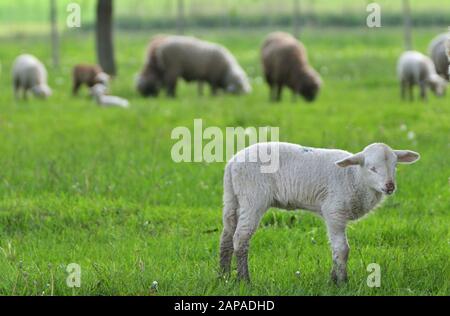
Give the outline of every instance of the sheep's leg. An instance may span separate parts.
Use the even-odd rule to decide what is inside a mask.
[[[248,267],[248,255],[250,239],[256,230],[259,224],[261,218],[263,214],[267,208],[262,208],[253,210],[246,208],[240,208],[240,213],[237,226],[236,231],[233,237],[234,252],[236,256],[237,262],[238,280],[250,281],[250,277]]]
[[[74,80],[72,92],[73,95],[77,95],[80,87],[81,85],[81,83],[80,82],[76,80],[75,82]]]
[[[200,81],[198,83],[198,96],[203,96],[203,83],[204,82]]]
[[[224,227],[222,232],[220,244],[220,269],[223,274],[229,274],[231,269],[231,262],[234,249],[233,246],[233,236],[236,230],[237,222],[236,210],[229,208],[226,205],[224,208],[223,223]]]
[[[337,284],[344,282],[347,282],[347,263],[349,252],[349,248],[346,236],[346,223],[338,220],[329,219],[327,222],[327,226],[329,238],[331,244],[332,252],[333,263],[333,267],[331,275],[332,280]]]
[[[278,84],[276,87],[276,95],[275,97],[276,101],[281,101],[282,97],[282,91],[283,87],[282,84]]]
[[[18,81],[16,79],[14,82],[14,95],[16,100],[20,99],[19,98],[19,95],[20,85]]]

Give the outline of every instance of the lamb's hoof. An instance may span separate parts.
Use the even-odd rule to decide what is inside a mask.
[[[336,286],[340,286],[345,284],[348,283],[348,279],[347,274],[346,274],[339,276],[338,275],[336,272],[336,271],[333,270],[331,274],[331,279],[334,285],[335,284]]]

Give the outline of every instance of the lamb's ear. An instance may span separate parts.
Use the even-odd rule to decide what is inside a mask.
[[[394,150],[394,154],[395,153],[397,157],[397,161],[400,163],[404,163],[409,164],[413,163],[420,159],[420,154],[416,152],[408,150]]]
[[[364,163],[364,157],[363,153],[357,153],[341,160],[335,162],[336,165],[341,167],[345,167],[353,165],[358,165],[362,166]]]

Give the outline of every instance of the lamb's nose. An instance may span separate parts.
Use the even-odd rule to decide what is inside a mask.
[[[395,189],[395,184],[393,182],[390,182],[386,183],[386,190],[388,193],[392,193]]]

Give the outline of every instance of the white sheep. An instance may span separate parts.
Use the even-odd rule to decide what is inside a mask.
[[[25,100],[29,89],[36,97],[45,98],[49,97],[52,93],[51,89],[47,84],[47,71],[44,65],[34,56],[27,54],[23,54],[16,58],[13,64],[12,71],[14,90],[15,98],[19,99],[19,90],[23,88],[23,97]]]
[[[108,107],[120,107],[125,108],[129,107],[129,103],[126,99],[118,97],[119,96],[106,95],[107,89],[106,85],[100,84],[95,84],[91,89],[91,94],[94,98],[96,101],[98,105]]]
[[[376,207],[382,200],[384,195],[394,194],[395,188],[395,173],[397,163],[413,163],[420,158],[418,153],[406,150],[393,150],[383,143],[375,143],[368,146],[361,152],[353,154],[343,150],[311,148],[289,143],[270,142],[256,144],[238,152],[226,165],[224,176],[224,187],[223,230],[220,243],[220,265],[222,272],[229,273],[233,251],[237,258],[238,279],[249,280],[247,259],[250,239],[256,230],[263,215],[270,206],[288,210],[301,209],[313,211],[324,219],[326,223],[333,256],[332,279],[336,282],[346,281],[347,277],[346,267],[349,250],[346,235],[346,227],[349,221],[360,218]],[[267,162],[260,158],[262,153],[277,153],[279,168],[271,173],[263,173],[261,167]]]
[[[428,50],[429,55],[434,63],[437,73],[445,79],[449,81],[450,77],[447,72],[449,67],[450,63],[445,53],[445,47],[446,42],[450,36],[450,31],[439,35],[434,38],[429,45]]]
[[[417,84],[420,88],[420,95],[422,99],[426,99],[426,94],[427,86],[438,96],[444,96],[447,84],[446,80],[439,76],[437,73],[434,65],[430,58],[419,52],[415,51],[405,51],[400,57],[397,64],[397,75],[401,85],[401,93],[402,99],[406,98],[407,89],[409,92],[409,96],[410,100],[413,100],[413,86]]]

